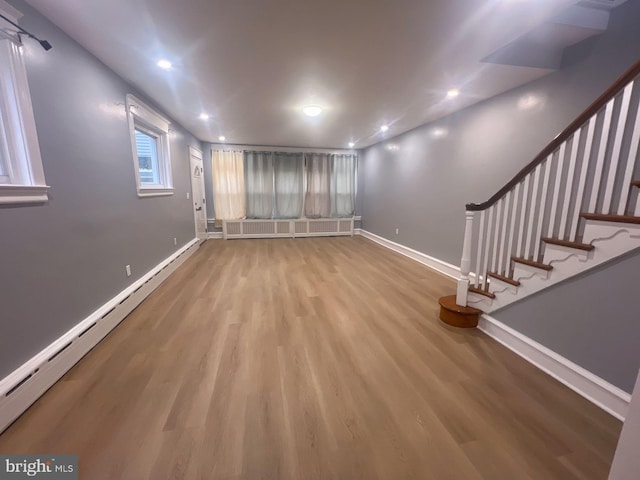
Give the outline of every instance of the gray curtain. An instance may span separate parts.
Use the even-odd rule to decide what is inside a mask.
[[[302,153],[282,153],[276,152],[274,156],[276,204],[275,213],[275,218],[299,218],[302,213],[303,200],[304,194],[303,188],[304,157]]]
[[[274,205],[273,198],[273,161],[271,152],[259,152],[247,151],[245,154],[245,181],[246,203],[246,214],[247,218],[263,219],[272,218]]]
[[[326,218],[331,216],[331,199],[330,192],[331,176],[330,159],[328,154],[305,154],[307,179],[307,186],[305,200],[305,215],[309,218]]]
[[[352,154],[336,154],[331,156],[332,171],[331,180],[331,195],[332,217],[349,217],[353,216],[355,208],[355,188],[356,166],[357,156]]]

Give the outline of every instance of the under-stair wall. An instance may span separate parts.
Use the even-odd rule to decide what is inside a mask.
[[[640,344],[640,324],[638,320],[640,309],[640,298],[637,285],[637,273],[640,269],[640,251],[636,251],[572,278],[492,313],[492,317],[561,355],[628,393],[632,391],[640,363],[638,348]]]

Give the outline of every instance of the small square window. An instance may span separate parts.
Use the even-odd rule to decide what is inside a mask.
[[[137,186],[138,195],[142,197],[173,194],[171,164],[169,153],[169,122],[157,112],[133,96],[128,94],[126,101],[131,136],[134,165],[134,170]]]
[[[157,137],[135,128],[136,146],[138,161],[138,166],[141,184],[148,185],[161,185],[160,179],[158,161],[158,150]]]

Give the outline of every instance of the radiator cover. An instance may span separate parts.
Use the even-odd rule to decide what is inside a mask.
[[[290,220],[276,219],[257,219],[223,220],[223,239],[247,238],[275,238],[282,237],[286,238],[324,236],[352,236],[354,231],[354,217],[349,218],[294,219]]]

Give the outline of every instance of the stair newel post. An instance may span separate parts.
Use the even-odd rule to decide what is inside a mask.
[[[465,211],[465,230],[463,248],[460,271],[461,271],[461,276],[458,282],[457,288],[456,303],[457,305],[465,307],[467,306],[467,298],[470,281],[471,257],[471,248],[473,228],[474,212],[472,211]]]

